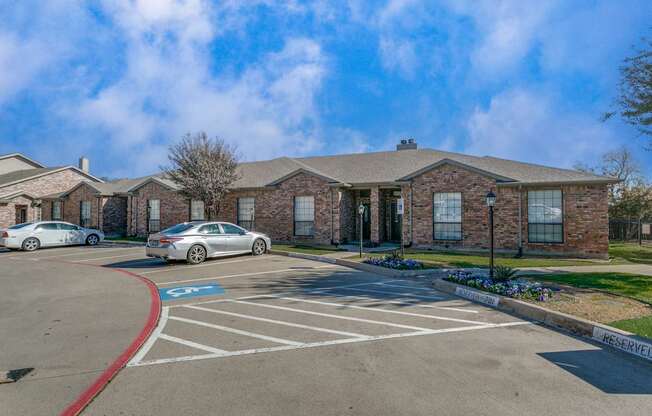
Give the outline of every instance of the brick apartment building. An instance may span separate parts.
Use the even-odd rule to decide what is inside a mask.
[[[269,235],[274,241],[340,244],[358,240],[361,231],[364,240],[374,243],[403,242],[414,247],[485,250],[489,245],[488,218],[485,196],[490,190],[496,194],[495,217],[496,246],[500,250],[591,257],[606,257],[608,248],[608,187],[615,179],[570,170],[541,166],[486,156],[478,157],[429,149],[418,149],[414,141],[403,141],[394,151],[302,158],[283,158],[239,164],[240,177],[222,204],[220,218]],[[86,179],[63,191],[41,197],[44,219],[54,218],[104,229],[105,233],[145,236],[180,222],[204,219],[203,204],[199,201],[190,201],[180,196],[177,185],[160,174],[141,178],[104,183]],[[405,215],[397,215],[397,201],[400,197],[405,201]],[[365,206],[365,213],[361,221],[356,211],[361,204]]]

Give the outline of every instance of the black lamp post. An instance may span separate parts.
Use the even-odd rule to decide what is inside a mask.
[[[486,196],[486,203],[489,208],[489,215],[490,237],[490,278],[494,278],[494,207],[496,200],[496,196],[491,190]]]
[[[365,210],[365,206],[361,203],[358,208],[358,212],[360,219],[359,223],[360,231],[360,241],[359,252],[360,258],[362,258],[363,248],[363,221]]]

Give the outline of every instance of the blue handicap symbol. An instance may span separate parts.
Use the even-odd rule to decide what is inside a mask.
[[[160,299],[164,301],[180,299],[201,296],[217,295],[224,294],[224,290],[218,283],[206,283],[208,284],[181,286],[168,288],[159,288]]]

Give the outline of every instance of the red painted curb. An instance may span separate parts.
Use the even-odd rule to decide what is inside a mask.
[[[138,335],[132,342],[109,367],[105,369],[102,373],[85,391],[60,414],[60,416],[76,416],[93,400],[130,360],[149,337],[156,326],[160,317],[161,303],[157,287],[152,281],[140,275],[121,269],[110,269],[127,275],[133,277],[137,278],[148,286],[151,297],[151,304],[148,319]],[[100,267],[105,268],[101,266],[91,265],[84,266]],[[60,261],[67,263],[67,261]]]

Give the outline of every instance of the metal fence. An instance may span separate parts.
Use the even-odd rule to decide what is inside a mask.
[[[642,220],[620,220],[614,219],[609,221],[609,237],[610,241],[652,241],[652,220],[648,219]]]

